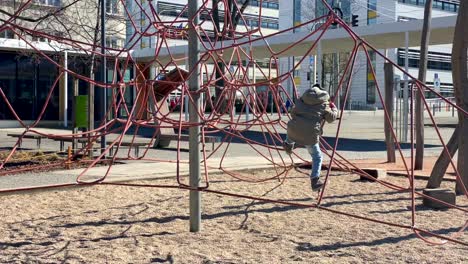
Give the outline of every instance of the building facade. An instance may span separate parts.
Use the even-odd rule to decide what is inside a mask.
[[[157,30],[151,23],[157,21],[164,25],[175,29],[187,27],[188,12],[186,8],[187,0],[174,0],[170,1],[164,0],[155,0],[151,1],[143,0],[129,0],[127,4],[131,14],[129,20],[133,21],[127,24],[127,46],[134,50],[148,48],[154,48],[161,44],[160,34],[156,34]],[[248,30],[261,28],[263,35],[268,35],[277,32],[279,28],[279,22],[278,18],[279,12],[279,4],[278,0],[262,0],[264,1],[250,0],[248,6],[243,13],[244,20],[240,19],[235,31],[244,32]],[[213,26],[211,14],[212,1],[208,1],[206,11],[200,12],[200,20],[205,22],[202,23],[203,30],[209,35],[213,33]],[[165,39],[169,46],[186,45],[188,41],[175,35],[170,36]],[[221,28],[223,25],[224,13],[220,4],[220,14]],[[134,37],[142,33],[152,36],[144,36],[140,38]],[[157,11],[158,17],[152,17],[152,10]],[[237,1],[240,6],[244,1]],[[259,15],[261,12],[261,19]]]
[[[0,87],[18,116],[23,120],[36,120],[45,104],[48,94],[52,89],[52,95],[42,120],[71,120],[71,110],[73,90],[73,74],[63,74],[59,81],[54,88],[54,82],[61,72],[63,67],[84,76],[90,76],[91,51],[99,49],[101,43],[99,25],[98,1],[88,0],[75,1],[71,0],[35,0],[31,2],[12,0],[0,0],[1,11],[0,18]],[[125,19],[122,6],[118,0],[108,0],[106,8],[106,46],[113,49],[123,48],[125,41]],[[16,119],[2,97],[0,103],[0,121]],[[84,81],[79,81],[79,89],[81,94],[87,94],[88,83]],[[95,67],[94,76],[100,76],[99,67]],[[12,15],[22,9],[16,17]]]
[[[127,2],[131,12],[127,26],[127,48],[134,50],[136,54],[143,52],[154,54],[154,50],[168,50],[177,46],[187,46],[187,36],[184,31],[188,27],[187,22],[188,16],[187,7],[187,0],[157,0],[153,1],[139,0],[131,0]],[[227,40],[234,37],[240,38],[244,37],[242,33],[251,31],[254,38],[261,35],[266,36],[278,32],[279,26],[279,0],[267,0],[261,1],[250,0],[234,30],[230,27],[228,31],[234,31],[235,36],[226,36],[225,32],[223,37]],[[276,77],[276,64],[268,59],[255,60],[256,66],[248,66],[245,75],[253,82]],[[202,41],[213,42],[216,30],[213,20],[212,1],[207,1],[200,14],[201,34]],[[141,61],[141,66],[149,67],[149,75],[144,77],[154,80],[160,74],[171,70],[175,67],[173,63],[159,64],[152,57],[152,62]],[[244,72],[236,71],[240,63],[244,67],[250,63],[245,58],[241,61],[233,61],[229,66],[225,65],[225,72],[231,72],[231,74],[225,74],[226,78],[234,77],[240,79],[244,78]],[[208,60],[203,67],[203,82],[207,84],[208,78],[212,78],[214,70],[214,60]],[[222,0],[218,6],[219,10],[220,29],[223,28],[226,17]],[[241,107],[241,93],[237,91],[236,95],[237,107]],[[182,60],[177,61],[178,67],[185,68],[187,63]],[[215,84],[212,80],[210,86],[211,94],[215,94]],[[256,87],[258,93],[267,90],[266,87]],[[180,95],[180,91],[174,91],[171,97]],[[245,1],[237,1],[240,8]],[[271,76],[265,76],[266,71]],[[245,86],[244,90],[249,89]]]
[[[353,24],[353,16],[355,26],[361,26],[419,19],[423,19],[425,0],[394,0],[388,1],[366,0],[341,0],[328,2],[331,6],[332,2],[343,12],[343,18],[349,25]],[[319,58],[313,55],[297,66],[294,76],[286,86],[291,87],[294,80],[299,94],[316,82],[320,82],[324,88],[333,93],[337,89],[338,83],[344,67],[349,58],[349,53],[335,53],[331,54],[324,54]],[[383,71],[384,59],[370,51],[369,56],[375,71],[377,80],[373,79],[365,54],[361,51],[358,55],[353,76],[351,90],[346,107],[350,109],[371,109],[382,106],[376,90],[377,84],[382,91],[384,85],[384,75]],[[453,92],[450,61],[451,53],[451,45],[438,45],[429,47],[428,64],[426,82],[429,87],[434,86],[434,82],[440,82],[440,90],[444,96],[452,96]],[[280,29],[286,29],[324,15],[326,11],[321,0],[293,0],[293,5],[287,0],[280,0]],[[459,1],[449,0],[434,0],[432,17],[452,16],[457,14]],[[417,77],[419,64],[419,47],[409,47],[408,58],[408,70],[411,75]],[[404,47],[396,49],[379,50],[382,54],[387,54],[388,58],[404,68],[406,52]],[[280,70],[282,74],[292,67],[294,61],[298,62],[300,58],[286,58],[281,60]],[[295,29],[296,31],[311,31],[321,22]],[[404,79],[403,74],[395,69],[396,78]],[[337,98],[338,102],[343,98]]]

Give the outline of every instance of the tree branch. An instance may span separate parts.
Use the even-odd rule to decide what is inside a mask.
[[[245,1],[242,6],[240,10],[240,11],[235,14],[235,18],[233,22],[233,29],[235,30],[238,24],[242,14],[243,14],[245,10],[250,2],[250,0],[245,0]],[[237,10],[237,5],[236,8]]]
[[[46,19],[52,16],[54,16],[58,14],[62,11],[73,5],[79,1],[81,0],[75,0],[75,1],[56,10],[54,12],[48,13],[45,15],[35,19],[27,17],[21,16],[16,16],[2,9],[0,9],[0,14],[3,14],[9,16],[10,18],[13,17],[16,19],[17,19],[29,22],[38,22]],[[6,21],[2,19],[3,22],[7,22]]]

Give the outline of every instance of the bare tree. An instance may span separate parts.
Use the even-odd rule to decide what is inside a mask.
[[[321,85],[332,94],[334,94],[338,88],[339,82],[345,72],[347,62],[350,58],[350,52],[343,52],[341,53],[323,54],[321,60],[322,74],[321,79]],[[322,16],[328,13],[330,11],[324,6],[316,6],[323,0],[306,0],[302,2],[302,8],[303,10],[301,14],[304,17],[303,22],[311,21],[318,17]],[[349,22],[350,17],[353,12],[357,10],[358,6],[353,4],[358,0],[349,0],[349,14],[345,12],[343,19],[345,22]],[[356,61],[353,72],[353,76],[361,71],[359,69],[365,69],[367,62],[361,63]],[[326,21],[316,21],[315,23],[307,24],[306,28],[309,32],[315,29],[320,25]],[[346,81],[349,76],[345,76],[344,83],[346,83]],[[337,102],[341,101],[340,98],[336,98]]]
[[[304,22],[306,21],[310,21],[314,19],[323,15],[327,14],[329,11],[325,6],[321,6],[317,7],[317,3],[322,3],[322,0],[304,0],[300,3],[302,3],[302,10],[301,14],[304,18]],[[344,21],[349,23],[350,21],[351,14],[358,10],[361,6],[357,4],[360,0],[350,0],[346,2],[349,3],[349,14],[345,13],[343,19]],[[326,21],[318,21],[307,25],[307,29],[310,31],[315,29],[318,25]],[[335,4],[341,4],[341,1],[335,1]],[[331,6],[334,7],[336,6]]]
[[[467,63],[468,57],[468,1],[460,1],[459,10],[455,29],[452,54],[452,58],[453,72],[452,70],[454,88],[457,105],[467,112],[468,110],[468,67]],[[458,148],[458,162],[457,166],[461,177],[461,181],[457,182],[456,188],[456,192],[460,194],[467,190],[463,187],[468,187],[468,163],[466,160],[468,153],[468,144],[467,140],[468,130],[468,117],[463,113],[459,111],[458,115],[459,119],[459,125],[460,130]]]
[[[468,57],[468,2],[464,1],[460,1],[457,20],[454,33],[454,37],[452,51],[452,73],[456,102],[463,110],[468,111],[468,67],[467,63]],[[458,116],[459,122],[447,146],[449,155],[444,149],[440,155],[433,169],[427,185],[428,188],[435,188],[440,187],[443,177],[450,162],[450,156],[454,156],[458,148],[458,155],[457,168],[461,178],[456,184],[456,193],[463,194],[468,186],[468,162],[465,161],[468,154],[468,144],[467,140],[468,130],[468,118],[464,113],[459,111]]]
[[[69,65],[74,66],[76,73],[87,77],[91,80],[88,84],[88,129],[93,131],[95,116],[95,88],[94,84],[97,64],[102,63],[96,51],[103,41],[106,41],[111,48],[119,48],[113,44],[123,47],[125,39],[125,17],[119,8],[120,2],[116,0],[107,0],[105,23],[107,28],[106,39],[101,39],[101,27],[100,22],[101,10],[100,5],[102,0],[72,0],[40,2],[25,0],[11,2],[15,3],[0,8],[0,19],[8,26],[28,40],[35,40],[39,38],[50,43],[50,47],[56,50],[54,57],[62,57],[65,50],[71,51],[68,61]],[[41,60],[41,56],[32,51],[21,51],[24,55]],[[69,80],[62,79],[61,83]]]
[[[212,3],[213,21],[215,29],[215,37],[214,37],[216,41],[223,41],[223,40],[235,37],[234,34],[235,31],[243,13],[249,4],[251,0],[244,0],[239,6],[238,2],[241,1],[229,0],[227,2],[227,6],[224,7],[224,23],[222,29],[220,20],[221,16],[220,7],[221,0],[213,0]],[[226,100],[222,96],[223,90],[225,86],[224,78],[225,72],[225,63],[218,60],[216,70],[215,97],[216,97],[215,101],[222,113],[226,112]]]
[[[460,132],[459,126],[457,126],[452,135],[448,143],[447,142],[447,147],[449,155],[447,153],[445,149],[443,149],[434,166],[427,184],[426,188],[436,188],[440,187],[442,181],[447,169],[450,164],[451,159],[456,153],[458,149],[459,136]]]

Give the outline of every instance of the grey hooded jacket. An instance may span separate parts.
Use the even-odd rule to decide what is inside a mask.
[[[288,139],[294,142],[298,145],[315,145],[319,140],[319,136],[322,134],[321,123],[323,119],[330,123],[337,119],[338,112],[336,108],[330,108],[329,100],[330,98],[327,92],[316,87],[313,87],[306,90],[299,100],[296,103],[291,112],[291,119],[288,123],[287,128],[287,133]]]

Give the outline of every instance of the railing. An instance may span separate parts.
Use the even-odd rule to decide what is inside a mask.
[[[436,115],[437,112],[452,112],[452,116],[455,116],[455,107],[443,100],[438,98],[434,99],[426,99],[429,105],[429,111],[432,111],[432,115]],[[446,98],[446,99],[453,103],[455,103],[455,98],[453,97]]]

